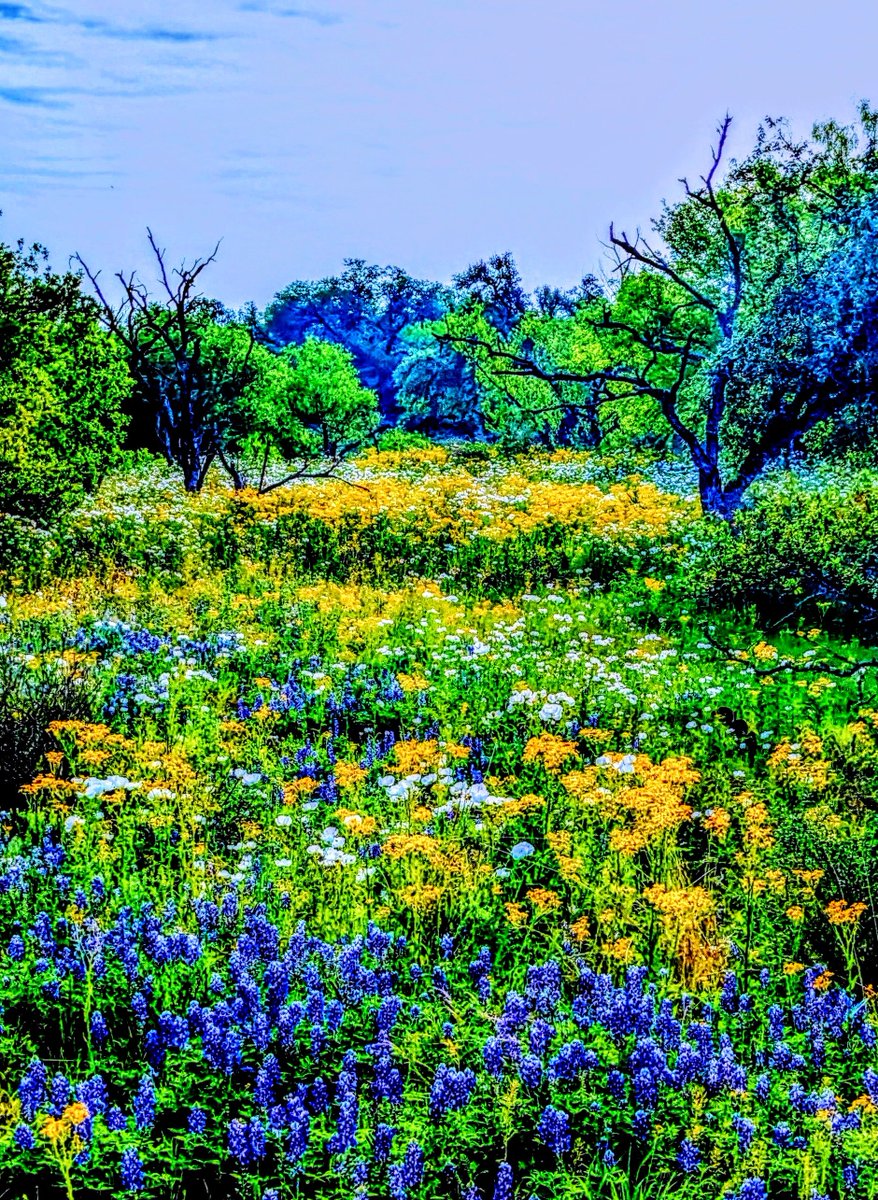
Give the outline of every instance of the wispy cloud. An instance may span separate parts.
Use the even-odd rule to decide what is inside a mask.
[[[14,3],[0,3],[0,20],[16,21],[20,21],[28,23],[41,23],[41,18],[37,16],[31,8],[25,5]]]
[[[0,101],[24,107],[59,108],[69,107],[71,100],[64,97],[71,89],[33,86],[5,86],[0,88]]]
[[[126,40],[144,40],[158,42],[187,44],[201,42],[212,42],[220,40],[230,35],[203,31],[146,27],[148,28],[111,28],[101,31],[104,36]]]
[[[247,0],[239,6],[241,12],[251,12],[307,21],[325,27],[341,24],[344,19],[342,15],[330,10],[296,7],[274,4],[267,0]]]
[[[228,65],[205,62],[206,45],[239,36],[234,28],[202,28],[200,14],[187,21],[184,11],[175,13],[179,25],[172,20],[150,21],[148,11],[127,8],[124,15],[108,17],[99,11],[83,12],[63,4],[34,2],[29,4],[0,0],[0,55],[4,77],[0,86],[0,106],[48,110],[71,107],[76,97],[155,98],[189,91],[192,73],[218,67],[228,69]],[[131,43],[131,51],[116,50],[112,43]],[[118,70],[131,69],[120,88]]]
[[[211,31],[191,29],[179,29],[161,26],[123,26],[98,18],[79,18],[70,21],[89,34],[120,40],[141,41],[150,41],[162,43],[177,43],[186,44],[202,42],[214,42],[231,35]]]
[[[23,107],[53,109],[70,108],[76,98],[137,99],[162,97],[191,91],[194,85],[177,80],[162,79],[144,80],[138,77],[117,76],[114,85],[99,84],[93,85],[8,85],[0,87],[0,101]]]
[[[83,65],[83,60],[70,52],[62,49],[49,49],[32,42],[13,37],[0,35],[0,55],[29,66],[75,68]]]
[[[36,25],[56,25],[77,28],[88,34],[115,39],[186,43],[215,41],[230,35],[206,29],[180,28],[164,24],[131,25],[99,16],[82,15],[65,7],[44,5],[36,7],[0,0],[0,21],[16,21]]]

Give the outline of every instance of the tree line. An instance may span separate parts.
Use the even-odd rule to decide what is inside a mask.
[[[40,247],[0,245],[0,510],[44,517],[96,488],[123,448],[156,452],[179,471],[187,489],[199,490],[212,466],[224,470],[234,487],[271,488],[298,476],[331,474],[348,455],[386,428],[506,442],[510,446],[651,447],[681,454],[693,464],[705,511],[729,518],[740,507],[751,484],[794,450],[820,457],[870,442],[878,410],[878,112],[864,102],[851,125],[828,120],[797,141],[784,120],[767,120],[745,159],[726,161],[730,117],[721,122],[705,173],[697,182],[682,180],[680,198],[663,206],[648,235],[610,228],[602,277],[586,276],[577,288],[526,291],[511,253],[502,253],[469,266],[447,284],[416,279],[402,269],[347,259],[340,274],[317,281],[294,281],[264,307],[232,311],[203,291],[203,277],[218,252],[174,268],[150,231],[157,280],[152,290],[134,273],[118,272],[111,284],[77,255],[67,272],[54,272]]]

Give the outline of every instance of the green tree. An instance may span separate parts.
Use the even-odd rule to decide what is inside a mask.
[[[216,396],[218,456],[238,488],[258,479],[258,487],[265,490],[296,478],[332,475],[345,456],[376,430],[380,420],[376,393],[362,387],[349,352],[342,347],[310,336],[299,346],[287,346],[280,354],[250,340],[248,330],[239,324],[211,324],[202,331],[202,370],[215,372],[217,383]],[[246,384],[223,397],[220,382],[235,373],[235,366],[246,357]],[[281,479],[268,482],[268,467],[279,460],[288,468]]]
[[[309,336],[300,346],[287,346],[282,352],[282,357],[292,368],[293,388],[290,399],[290,413],[318,437],[323,456],[341,459],[377,429],[380,419],[377,394],[361,385],[352,353],[340,345]]]
[[[27,250],[20,241],[15,248],[0,244],[0,510],[44,521],[80,500],[86,492],[94,491],[118,455],[123,424],[122,406],[132,386],[120,348],[100,328],[97,305],[81,291],[81,278],[73,273],[58,274],[49,269],[46,251],[38,245]]]
[[[169,272],[163,251],[148,230],[149,241],[157,263],[160,287],[157,299],[135,275],[117,274],[124,297],[115,307],[103,293],[96,274],[83,265],[101,303],[104,323],[122,344],[134,380],[133,413],[140,445],[160,452],[182,471],[186,489],[200,489],[213,462],[219,462],[237,488],[243,487],[256,463],[262,487],[272,454],[297,465],[293,475],[307,474],[317,458],[334,461],[320,470],[325,475],[378,424],[376,395],[361,385],[348,350],[313,337],[277,353],[255,340],[253,313],[238,318],[199,292],[199,278],[217,252]]]
[[[244,331],[245,348],[242,354],[211,339],[211,330],[225,311],[199,291],[201,274],[215,259],[217,252],[171,271],[150,229],[147,237],[156,260],[159,288],[155,297],[135,273],[117,272],[122,299],[114,304],[102,289],[98,276],[78,257],[98,299],[104,325],[122,345],[134,385],[131,402],[131,444],[160,453],[182,471],[185,489],[193,491],[200,489],[212,464],[223,455],[228,405],[235,404],[253,379],[250,356],[254,341],[251,331]]]

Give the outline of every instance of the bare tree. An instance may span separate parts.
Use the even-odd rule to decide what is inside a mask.
[[[206,268],[216,260],[219,242],[210,255],[169,270],[165,254],[148,228],[148,239],[158,267],[159,297],[153,297],[135,272],[115,274],[122,288],[122,300],[113,305],[101,288],[98,272],[93,272],[79,255],[74,256],[90,282],[100,303],[104,326],[119,339],[126,351],[140,409],[134,420],[168,462],[182,469],[186,490],[199,491],[212,464],[218,458],[238,486],[237,472],[224,453],[218,402],[226,395],[239,392],[249,381],[249,351],[239,360],[225,363],[220,377],[204,353],[204,324],[217,315],[217,307],[198,290],[199,279]],[[254,343],[250,333],[250,350]]]

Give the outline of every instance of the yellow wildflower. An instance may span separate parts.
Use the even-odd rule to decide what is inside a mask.
[[[556,910],[560,907],[561,901],[557,893],[551,890],[542,888],[533,888],[528,890],[526,894],[527,898],[538,912],[544,913]]]
[[[341,761],[335,764],[334,772],[338,786],[343,789],[352,788],[356,786],[366,778],[367,772],[356,763],[346,762]]]
[[[862,902],[856,902],[849,905],[842,899],[831,901],[824,910],[831,924],[835,925],[844,924],[856,924],[867,908],[866,904]]]

